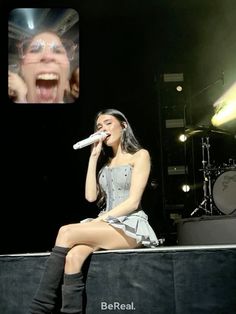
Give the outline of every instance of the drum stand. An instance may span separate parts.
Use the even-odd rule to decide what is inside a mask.
[[[204,197],[202,201],[198,207],[196,207],[190,215],[193,216],[196,212],[200,210],[200,209],[204,211],[206,215],[212,215],[213,213],[213,206],[212,187],[212,183],[211,172],[212,172],[210,160],[210,148],[209,137],[203,137],[201,138],[202,146],[202,162],[203,170],[202,168],[203,174],[203,180],[204,178],[203,185],[203,189]],[[205,151],[206,153],[206,158],[205,155]],[[204,159],[207,158],[207,160]]]

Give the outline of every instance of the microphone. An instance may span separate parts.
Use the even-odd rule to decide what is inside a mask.
[[[73,145],[73,149],[80,149],[87,146],[92,144],[100,140],[100,139],[104,140],[109,134],[109,133],[102,131],[101,132],[97,132],[91,135],[87,138],[78,142],[77,143]]]

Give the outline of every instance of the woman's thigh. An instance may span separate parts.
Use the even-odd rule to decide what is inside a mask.
[[[71,247],[78,244],[86,244],[91,246],[95,248],[106,249],[121,249],[141,247],[136,241],[136,240],[128,236],[121,230],[113,227],[106,222],[100,221],[102,222],[92,222],[73,224],[63,226],[60,230],[56,241],[56,245],[63,246],[67,246]]]

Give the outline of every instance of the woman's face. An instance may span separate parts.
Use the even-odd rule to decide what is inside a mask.
[[[110,146],[119,145],[123,128],[119,120],[113,116],[108,114],[103,114],[98,117],[96,125],[97,127],[97,131],[104,131],[109,133],[110,134],[104,141],[104,143],[108,146]]]
[[[63,102],[64,94],[68,81],[70,66],[67,53],[59,37],[52,33],[45,32],[38,35],[33,38],[29,45],[25,48],[21,66],[21,73],[24,79],[28,89],[27,98],[27,102],[38,103],[56,103]]]

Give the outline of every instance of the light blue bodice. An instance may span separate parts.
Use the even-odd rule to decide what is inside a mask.
[[[102,170],[99,177],[99,182],[106,195],[106,207],[105,212],[110,210],[128,198],[130,189],[132,173],[132,166],[128,164],[124,165],[111,167],[105,166]],[[140,208],[141,210],[141,205]]]

